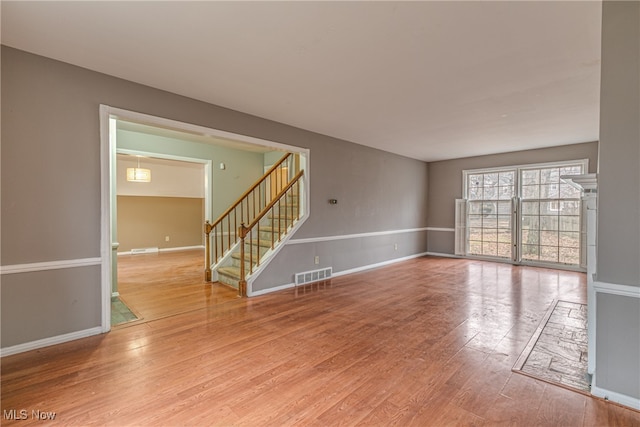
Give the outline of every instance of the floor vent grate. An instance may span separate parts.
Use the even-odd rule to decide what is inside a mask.
[[[332,266],[327,268],[317,270],[298,273],[295,274],[295,285],[300,285],[319,281],[329,279],[332,275]]]
[[[151,247],[147,248],[135,248],[130,250],[131,254],[138,254],[153,253],[157,253],[159,252],[159,248],[157,247]]]

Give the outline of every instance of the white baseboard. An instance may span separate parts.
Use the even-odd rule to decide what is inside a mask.
[[[197,245],[195,246],[180,247],[166,248],[161,248],[156,251],[158,252],[166,252],[183,251],[187,250],[204,249],[204,245]],[[132,251],[126,251],[124,252],[118,252],[117,254],[118,256],[123,255],[141,254],[145,254],[145,252],[142,252],[132,253]],[[146,252],[149,253],[157,253],[155,252]]]
[[[457,255],[445,253],[433,252],[426,252],[425,255],[432,256],[442,257],[459,259],[463,259],[465,257]]]
[[[591,392],[594,396],[632,408],[636,410],[640,410],[640,399],[632,397],[615,392],[600,388],[592,384]],[[595,384],[595,376],[593,381]]]
[[[337,277],[364,271],[381,267],[404,261],[420,257],[427,255],[426,251],[425,253],[421,253],[393,259],[377,263],[354,268],[333,273],[332,277]]]
[[[79,339],[99,334],[103,332],[101,327],[95,327],[89,329],[56,336],[34,341],[0,349],[0,357],[3,357],[28,351]]]
[[[295,283],[288,283],[290,284],[286,284],[271,288],[263,289],[261,290],[248,292],[247,295],[249,297],[258,296],[266,294],[283,290],[295,287]]]
[[[180,247],[170,248],[163,248],[159,249],[159,252],[168,252],[179,251],[192,250],[199,249],[203,249],[206,247],[203,245],[197,245],[195,246]]]
[[[333,273],[331,277],[326,280],[329,280],[332,278],[377,268],[392,264],[427,255],[427,253],[420,253],[417,254],[373,264],[363,266],[351,269]],[[257,296],[279,291],[295,287],[295,283],[291,283],[256,291],[248,292],[249,297]]]

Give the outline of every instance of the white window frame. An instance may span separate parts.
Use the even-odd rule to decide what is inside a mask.
[[[483,259],[501,262],[509,262],[518,265],[527,265],[547,267],[580,271],[585,271],[584,266],[584,256],[586,252],[586,239],[581,231],[580,252],[580,261],[578,265],[565,264],[540,261],[522,260],[521,253],[521,223],[521,193],[520,176],[522,170],[533,169],[540,169],[556,167],[564,167],[578,165],[582,166],[582,173],[587,173],[589,169],[589,159],[559,161],[529,164],[512,165],[496,167],[463,170],[463,199],[468,203],[469,190],[468,181],[469,175],[505,172],[510,171],[515,171],[514,184],[513,212],[512,223],[513,248],[511,260],[503,257],[493,257],[468,254],[468,232],[469,228],[467,212],[465,208],[465,221],[463,229],[465,233],[465,247],[464,256],[476,259]],[[586,219],[581,211],[580,220],[581,224],[579,229],[584,229],[583,224]],[[456,236],[456,240],[462,237]]]

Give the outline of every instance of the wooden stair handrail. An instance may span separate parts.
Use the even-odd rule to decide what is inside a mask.
[[[244,233],[240,232],[240,238],[244,239],[246,236],[258,223],[268,212],[271,208],[277,204],[291,187],[303,176],[304,171],[300,171],[294,178],[292,178],[288,185],[267,205],[263,209],[248,226],[244,226],[244,223],[240,226]]]
[[[280,187],[284,183],[289,181],[289,174],[299,170],[298,153],[287,153],[273,165],[229,207],[212,223],[207,220],[204,225],[205,243],[205,281],[212,281],[212,275],[211,266],[217,263],[226,256],[234,245],[238,243],[239,237],[236,233],[238,229],[238,223],[253,222],[254,217],[263,209],[263,205],[278,199],[283,192]],[[279,171],[290,170],[286,177],[281,175]],[[268,188],[272,189],[271,194],[266,193]],[[276,190],[278,194],[271,196]]]
[[[245,261],[245,238],[257,225],[259,231],[259,222],[270,210],[286,196],[291,188],[299,182],[305,171],[301,170],[290,181],[273,199],[269,204],[268,203],[247,227],[242,222],[238,229],[238,233],[240,237],[240,277],[238,287],[238,292],[241,297],[245,297],[247,284],[246,280]],[[250,247],[250,258],[249,262],[252,270],[253,262],[253,251]],[[272,233],[272,248],[274,243]],[[260,254],[258,254],[258,261],[259,263]],[[260,238],[258,230],[258,239]],[[293,218],[291,218],[292,224],[293,222]]]
[[[264,181],[270,177],[271,173],[275,170],[291,156],[293,156],[293,153],[288,153],[284,156],[275,164],[259,179],[246,191],[237,199],[235,203],[228,208],[224,213],[220,215],[216,221],[210,227],[213,228],[223,221],[226,216],[242,203],[243,200],[250,194]]]

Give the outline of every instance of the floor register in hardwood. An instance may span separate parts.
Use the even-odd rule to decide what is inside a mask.
[[[426,257],[255,298],[219,300],[151,320],[130,324],[102,335],[2,358],[2,425],[121,426],[337,426],[344,425],[385,426],[389,425],[444,426],[640,426],[640,413],[629,409],[513,372],[514,364],[554,300],[584,301],[586,287],[584,274],[485,262]],[[176,281],[184,273],[175,271]]]

